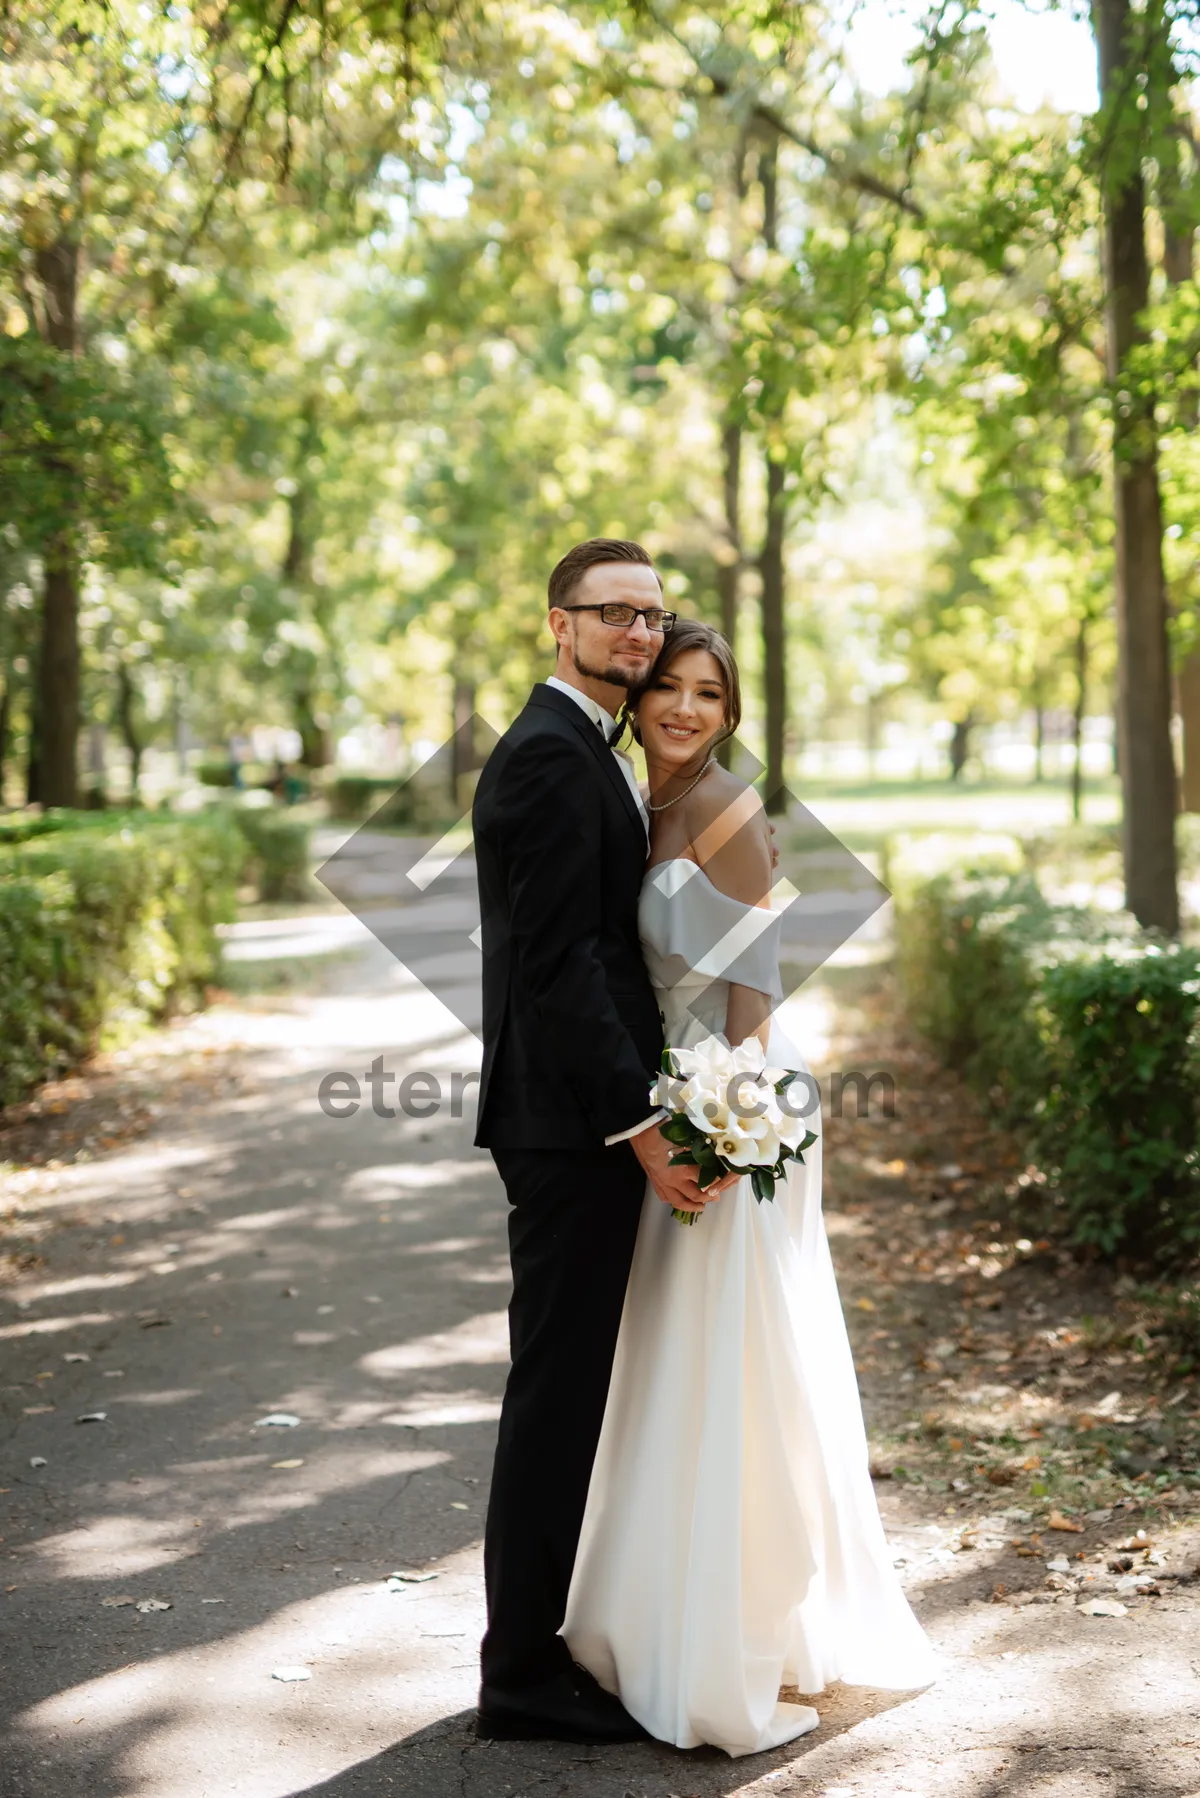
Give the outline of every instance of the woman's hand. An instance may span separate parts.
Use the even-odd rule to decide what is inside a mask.
[[[734,1184],[740,1176],[729,1173],[703,1190],[699,1185],[694,1167],[685,1164],[671,1166],[670,1157],[674,1151],[655,1125],[640,1131],[628,1140],[660,1200],[674,1209],[698,1213],[707,1204],[720,1197],[726,1188]]]

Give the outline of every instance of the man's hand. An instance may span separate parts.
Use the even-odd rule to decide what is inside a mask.
[[[657,1126],[650,1126],[628,1140],[661,1201],[673,1208],[688,1211],[701,1211],[706,1204],[716,1199],[740,1177],[731,1173],[702,1190],[698,1185],[695,1167],[687,1165],[672,1166],[669,1159],[674,1149],[662,1136]]]

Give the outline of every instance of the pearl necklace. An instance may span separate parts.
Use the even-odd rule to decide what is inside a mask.
[[[710,756],[693,780],[678,794],[669,800],[657,805],[652,803],[647,799],[646,803],[648,812],[659,813],[679,802],[690,793],[712,764],[714,758]]]

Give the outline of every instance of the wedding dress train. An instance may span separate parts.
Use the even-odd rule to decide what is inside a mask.
[[[562,1634],[574,1656],[657,1738],[684,1748],[713,1743],[735,1756],[773,1748],[818,1726],[816,1710],[777,1699],[781,1684],[816,1694],[830,1681],[903,1690],[925,1687],[936,1677],[937,1660],[898,1583],[876,1506],[855,1373],[821,1215],[820,1115],[807,1119],[819,1136],[768,1202],[758,1202],[746,1177],[685,1228],[648,1187]],[[779,995],[777,916],[724,896],[693,861],[677,858],[650,868],[642,893],[639,928],[670,1044],[688,1045],[723,1030],[729,980]],[[804,1070],[800,1055],[773,1021],[768,1062]]]

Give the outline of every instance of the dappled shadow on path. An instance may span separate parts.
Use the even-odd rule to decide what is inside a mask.
[[[1200,1786],[1191,1739],[1187,1599],[1165,1600],[1152,1642],[1137,1619],[1086,1619],[1060,1604],[1021,1610],[981,1603],[992,1572],[981,1557],[913,1564],[916,1607],[949,1657],[945,1680],[919,1697],[833,1689],[817,1699],[822,1728],[790,1748],[745,1760],[648,1744],[613,1750],[477,1742],[471,1729],[482,1599],[478,1549],[505,1358],[505,1204],[489,1160],[471,1147],[472,1116],[376,1117],[368,1093],[353,1119],[329,1119],[316,1101],[320,1076],[331,1069],[450,1072],[475,1066],[473,1046],[447,1032],[446,1015],[379,955],[340,972],[338,989],[237,1023],[253,1050],[246,1076],[159,1123],[140,1145],[55,1172],[28,1196],[62,1220],[41,1245],[46,1264],[0,1293],[5,1372],[0,1483],[7,1488],[0,1640],[11,1734],[3,1753],[2,1798],[531,1798],[534,1792],[594,1798],[711,1798],[745,1791],[815,1793],[840,1784],[873,1798],[904,1790],[939,1798],[1073,1798],[1109,1767],[1108,1791],[1178,1794]],[[172,1608],[147,1612],[103,1601],[154,1598]],[[437,1575],[388,1590],[391,1569]],[[260,1423],[272,1411],[300,1418],[291,1426]],[[290,1667],[311,1675],[293,1684],[271,1676]],[[911,1532],[933,1528],[913,1509]]]
[[[547,1742],[501,1743],[480,1741],[474,1733],[474,1711],[466,1711],[402,1739],[369,1761],[358,1763],[294,1798],[380,1798],[396,1792],[431,1798],[497,1798],[504,1793],[532,1793],[541,1789],[596,1798],[626,1798],[631,1790],[648,1798],[687,1791],[693,1798],[717,1798],[740,1792],[757,1779],[770,1780],[770,1790],[787,1790],[777,1782],[791,1772],[801,1772],[805,1757],[868,1719],[912,1702],[911,1696],[834,1688],[814,1700],[823,1718],[819,1731],[778,1750],[734,1760],[713,1747],[684,1751],[656,1742],[605,1748]]]
[[[13,1732],[4,1792],[53,1796],[300,1790],[345,1758],[470,1700],[481,1612],[476,1552],[506,1358],[504,1201],[489,1160],[471,1147],[472,1116],[376,1117],[368,1101],[353,1120],[329,1119],[317,1103],[318,1080],[332,1066],[365,1074],[377,1053],[395,1075],[477,1066],[476,1045],[447,1033],[445,1013],[368,959],[328,1002],[250,1020],[260,1034],[248,1081],[162,1124],[130,1151],[58,1170],[30,1195],[64,1219],[40,1245],[44,1266],[0,1295],[7,1380],[1,1478],[5,1487],[4,1700]],[[390,1569],[429,1568],[437,1580],[387,1591]],[[303,1685],[273,1681],[272,1671],[293,1663],[311,1670]],[[260,1424],[273,1411],[300,1419],[293,1427]],[[152,1598],[172,1608],[138,1612]]]

